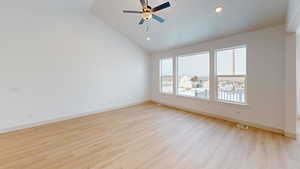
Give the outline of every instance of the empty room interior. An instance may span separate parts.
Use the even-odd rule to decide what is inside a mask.
[[[300,169],[300,0],[25,0],[0,0],[0,169]]]

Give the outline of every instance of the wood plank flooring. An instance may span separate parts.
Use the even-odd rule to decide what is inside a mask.
[[[144,104],[115,111],[107,112],[23,130],[0,135],[0,169],[300,169],[300,142],[273,133],[251,128],[247,130],[237,129],[233,123],[188,113],[178,110],[152,104]]]

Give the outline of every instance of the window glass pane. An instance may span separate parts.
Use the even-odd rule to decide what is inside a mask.
[[[218,95],[218,100],[223,100],[221,101],[240,103],[245,103],[245,77],[218,77],[217,80],[218,86],[218,90],[217,97]]]
[[[235,75],[246,75],[246,47],[241,47],[243,48],[239,48],[235,49]]]
[[[217,75],[246,75],[246,47],[239,47],[237,48],[220,50],[216,52],[217,58]]]
[[[172,58],[168,58],[166,59],[161,59],[160,63],[161,67],[160,69],[161,85],[161,92],[164,93],[173,93],[173,60]]]
[[[178,95],[189,96],[208,99],[209,95],[209,51],[204,53],[194,55],[178,57],[178,87],[177,89]]]
[[[232,75],[234,70],[233,67],[233,50],[223,50],[221,51],[217,51],[217,75]]]
[[[216,52],[217,66],[217,99],[223,101],[228,102],[246,104],[246,73],[247,75],[246,68],[246,60],[247,54],[245,45],[244,47],[239,47],[227,49],[220,50]]]

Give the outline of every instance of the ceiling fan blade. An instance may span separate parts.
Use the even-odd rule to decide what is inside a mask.
[[[140,11],[136,11],[128,10],[123,10],[123,13],[131,13],[142,14],[144,12]]]
[[[152,14],[152,18],[156,20],[161,23],[163,23],[165,20],[161,17],[154,14]]]
[[[142,25],[144,23],[144,19],[142,18],[139,23],[139,25]]]
[[[169,2],[167,2],[165,3],[160,5],[152,9],[152,12],[154,12],[167,8],[171,6]]]
[[[145,0],[140,0],[140,2],[142,6],[142,7],[146,7],[147,5],[145,2]]]

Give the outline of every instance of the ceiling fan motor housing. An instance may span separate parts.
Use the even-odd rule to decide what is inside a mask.
[[[148,6],[143,9],[143,13],[142,16],[143,14],[143,19],[146,20],[148,20],[152,18],[152,14],[151,7],[149,6]]]

